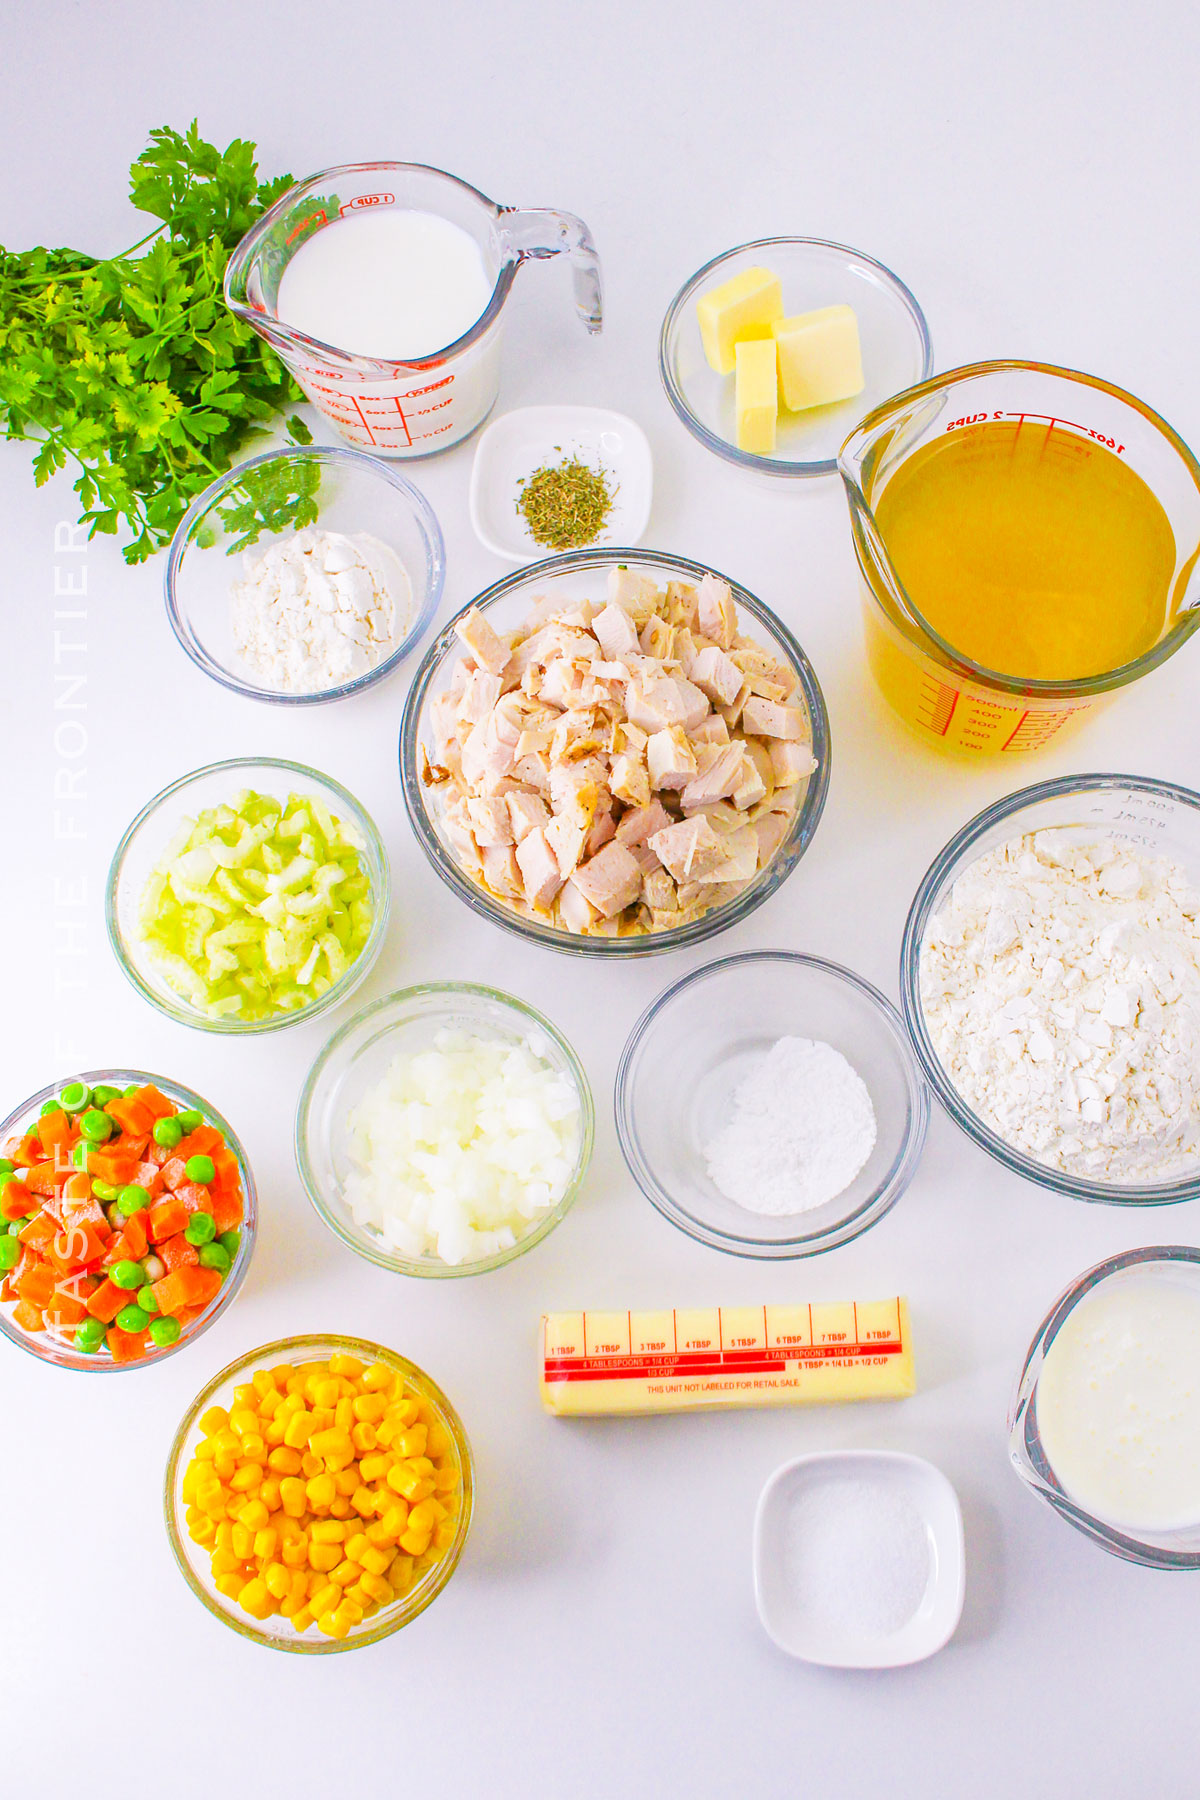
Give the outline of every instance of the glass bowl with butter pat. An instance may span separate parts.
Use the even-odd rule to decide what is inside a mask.
[[[660,337],[659,370],[669,401],[686,428],[711,452],[748,471],[773,477],[800,478],[836,474],[836,454],[848,434],[879,402],[929,376],[933,354],[924,314],[908,287],[879,261],[845,246],[813,238],[771,237],[741,245],[710,260],[684,283],[667,310]]]

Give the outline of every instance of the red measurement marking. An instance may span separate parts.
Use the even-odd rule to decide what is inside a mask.
[[[309,215],[294,228],[288,235],[285,241],[290,244],[313,223],[328,223],[328,217],[325,209],[319,209]]]
[[[1059,731],[1071,715],[1065,711],[1052,714],[1041,714],[1031,711],[1023,714],[1016,728],[1001,748],[1005,751],[1022,752],[1043,746]]]
[[[917,721],[937,735],[945,737],[953,717],[960,695],[959,691],[939,682],[935,678],[927,676],[924,680],[923,690],[918,702]],[[921,716],[927,708],[929,717]]]
[[[758,1347],[720,1352],[712,1350],[629,1354],[594,1351],[585,1357],[560,1354],[544,1356],[544,1377],[549,1381],[566,1382],[655,1378],[691,1378],[701,1375],[743,1376],[749,1374],[777,1374],[785,1372],[789,1362],[813,1367],[828,1363],[882,1362],[905,1351],[900,1337],[865,1344],[847,1343],[790,1347],[771,1351]]]

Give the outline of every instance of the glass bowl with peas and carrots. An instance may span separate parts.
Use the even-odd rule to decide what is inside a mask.
[[[304,1654],[335,1653],[379,1641],[416,1618],[444,1590],[458,1564],[471,1526],[474,1466],[467,1434],[453,1406],[433,1379],[410,1360],[376,1343],[337,1334],[282,1339],[249,1352],[215,1376],[199,1394],[180,1424],[168,1460],[163,1501],[172,1554],[188,1584],[207,1609],[240,1635],[267,1647]]]
[[[104,1372],[145,1366],[194,1341],[231,1302],[247,1270],[256,1228],[256,1194],[245,1152],[229,1125],[206,1101],[175,1081],[131,1069],[95,1070],[34,1095],[0,1122],[0,1333],[54,1366]]]

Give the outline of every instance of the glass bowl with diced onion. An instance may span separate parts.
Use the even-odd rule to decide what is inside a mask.
[[[214,1376],[189,1407],[174,1438],[165,1473],[164,1514],[172,1554],[189,1587],[210,1613],[242,1637],[269,1648],[300,1654],[333,1654],[381,1641],[415,1619],[443,1592],[458,1567],[470,1528],[474,1493],[473,1458],[465,1428],[445,1393],[423,1369],[388,1347],[355,1337],[325,1333],[281,1339],[252,1350]],[[348,1450],[306,1451],[325,1465],[301,1487],[301,1452],[293,1450],[281,1414],[300,1414],[308,1427],[333,1394],[320,1391],[329,1382],[356,1411]],[[418,1506],[435,1512],[430,1533],[407,1537]],[[273,1480],[281,1504],[268,1509],[262,1491]],[[346,1487],[353,1471],[354,1493],[343,1497],[339,1481]],[[271,1519],[260,1542],[262,1515]]]
[[[413,650],[435,615],[445,579],[445,546],[436,516],[421,492],[393,464],[345,447],[313,446],[276,449],[238,463],[198,495],[174,534],[163,577],[168,620],[184,652],[211,679],[238,695],[278,705],[313,705],[349,697],[387,678]]]
[[[178,779],[147,803],[127,828],[113,856],[105,895],[109,940],[124,975],[145,999],[178,1023],[217,1033],[250,1034],[280,1029],[323,1013],[347,997],[368,973],[383,943],[390,905],[389,863],[378,830],[361,803],[334,779],[299,763],[273,758],[236,758],[204,767]]]
[[[781,620],[749,591],[697,561],[655,551],[604,548],[549,558],[501,580],[462,610],[429,647],[413,679],[401,727],[400,764],[405,804],[418,839],[438,874],[473,911],[528,940],[571,954],[622,959],[699,944],[746,917],[782,885],[810,845],[826,801],[831,737],[823,695],[806,654]]]
[[[346,1023],[322,1050],[305,1081],[298,1106],[295,1141],[298,1168],[308,1196],[325,1224],[353,1251],[379,1266],[406,1275],[442,1278],[484,1273],[505,1266],[543,1240],[562,1220],[579,1193],[591,1158],[595,1112],[585,1071],[569,1043],[549,1020],[513,996],[477,983],[442,982],[413,987],[374,1001]]]

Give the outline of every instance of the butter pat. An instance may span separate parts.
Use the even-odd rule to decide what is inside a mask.
[[[736,444],[739,449],[761,455],[771,455],[775,451],[778,408],[778,393],[776,345],[773,339],[737,342],[735,353]]]
[[[771,339],[772,326],[783,314],[782,289],[780,279],[766,268],[754,267],[742,271],[721,286],[702,296],[697,303],[697,316],[705,357],[714,371],[722,376],[731,373],[735,366],[735,346],[742,341]]]
[[[916,1390],[907,1300],[895,1297],[879,1301],[679,1310],[558,1313],[542,1317],[540,1389],[544,1409],[558,1416],[638,1415],[724,1408],[811,1404],[907,1398]]]
[[[857,319],[851,305],[838,304],[789,318],[777,317],[772,326],[778,353],[779,382],[784,406],[792,412],[837,402],[860,394],[865,386]]]

